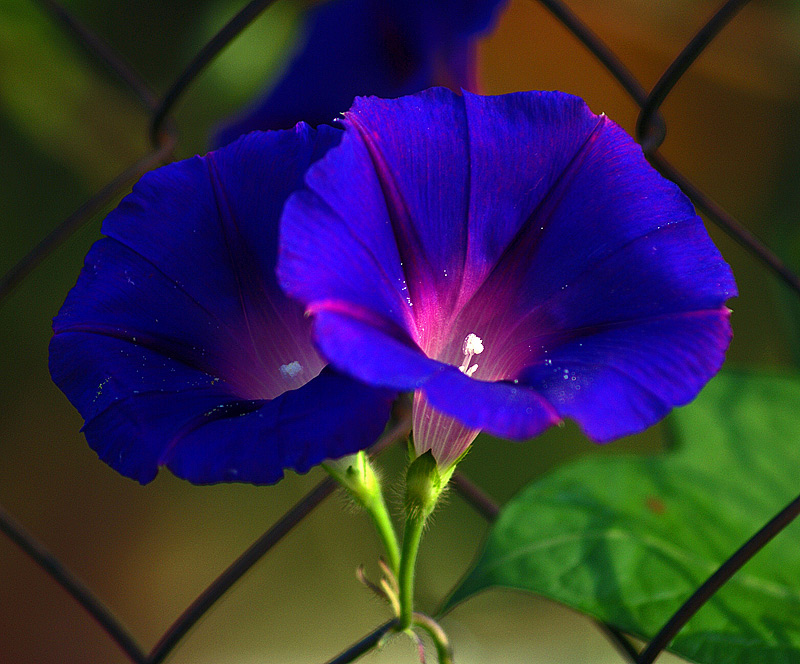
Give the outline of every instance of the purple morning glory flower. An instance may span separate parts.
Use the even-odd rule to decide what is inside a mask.
[[[460,457],[480,430],[511,439],[528,439],[565,417],[576,421],[598,443],[642,430],[692,398],[721,366],[731,335],[726,299],[737,295],[733,277],[685,195],[651,168],[630,136],[603,115],[594,115],[580,99],[563,93],[529,92],[495,97],[459,96],[441,88],[395,100],[360,98],[344,118],[344,140],[308,171],[305,188],[291,197],[283,213],[278,274],[283,287],[306,304],[321,352],[338,368],[370,384],[415,391],[413,425],[417,453],[430,450],[444,467]]]
[[[314,125],[328,123],[349,107],[357,95],[372,94],[384,97],[395,97],[412,93],[436,85],[476,90],[475,41],[477,35],[488,29],[503,0],[332,0],[310,10],[306,27],[305,44],[292,61],[279,82],[238,118],[221,130],[216,139],[217,145],[223,145],[252,130],[285,129],[302,120]]]
[[[122,474],[144,483],[154,478],[160,465],[195,483],[238,481],[262,484],[278,481],[287,467],[302,473],[321,461],[361,450],[374,442],[386,422],[393,392],[368,387],[329,369],[311,343],[309,325],[301,306],[281,293],[275,278],[279,215],[287,196],[301,184],[306,168],[340,140],[341,131],[323,126],[318,132],[300,124],[292,131],[251,134],[217,152],[163,167],[146,175],[103,223],[104,235],[87,254],[83,271],[55,320],[49,365],[53,379],[85,418],[85,436],[100,458]]]

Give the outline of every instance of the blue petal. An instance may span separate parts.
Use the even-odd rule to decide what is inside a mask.
[[[448,368],[426,384],[424,391],[431,405],[443,412],[456,418],[467,426],[510,439],[523,440],[537,435],[561,419],[554,408],[542,394],[530,389],[526,386],[504,381],[487,382],[470,378],[454,368]]]
[[[314,333],[323,356],[331,358],[332,365],[368,383],[401,391],[410,391],[422,387],[435,375],[447,369],[447,365],[429,358],[408,338],[382,323],[379,319],[360,319],[350,313],[331,311],[319,311],[315,316]]]
[[[116,240],[106,238],[96,242],[87,255],[84,269],[54,322],[55,335],[50,357],[72,375],[67,394],[87,420],[109,405],[107,400],[120,398],[130,390],[142,390],[171,378],[175,367],[163,368],[166,360],[227,382],[241,397],[263,396],[269,388],[265,383],[271,372],[266,369],[239,316],[227,317],[221,312],[227,305],[223,300],[199,302],[191,297],[155,265]],[[117,341],[125,345],[114,352],[122,360],[107,366],[108,358],[100,362],[99,357],[107,343],[105,339]],[[120,380],[119,388],[103,390],[92,406],[76,395],[76,390],[90,394],[104,381],[113,387]],[[312,355],[313,348],[293,350],[318,372],[323,362]],[[145,351],[154,353],[155,357],[145,360],[138,356]],[[81,342],[71,344],[72,335],[80,335]],[[61,387],[60,372],[52,372]],[[85,353],[86,361],[77,361]],[[96,368],[98,376],[91,375]]]
[[[199,426],[174,444],[167,465],[177,475],[196,483],[218,482],[222,471],[224,481],[241,481],[259,484],[276,482],[282,475],[281,468],[288,468],[303,473],[324,460],[354,453],[371,445],[382,432],[396,393],[388,390],[377,390],[326,368],[314,379],[299,389],[286,392],[250,413],[247,403],[231,405],[232,410],[209,414],[210,421]]]
[[[719,309],[669,314],[634,324],[593,331],[590,335],[578,338],[549,352],[546,360],[523,370],[519,377],[520,383],[535,389],[545,396],[559,414],[576,420],[588,436],[598,442],[605,442],[640,431],[664,417],[673,407],[688,403],[721,367],[731,336],[728,311]]]
[[[125,245],[155,266],[190,297],[225,321],[235,321],[249,315],[259,318],[266,298],[284,299],[274,277],[277,243],[276,227],[286,197],[300,185],[308,166],[339,141],[342,132],[325,126],[316,131],[299,124],[295,130],[253,134],[222,150],[176,163],[145,175],[132,192],[105,220],[102,232]]]
[[[394,394],[387,391],[375,390],[325,368],[321,374],[302,387],[268,401],[243,401],[218,391],[147,392],[117,401],[84,427],[87,440],[103,461],[119,472],[142,483],[152,481],[160,465],[165,465],[177,476],[195,483],[244,482],[256,484],[271,484],[283,478],[283,468],[303,473],[323,460],[353,453],[373,442],[380,435]]]
[[[279,273],[282,285],[316,314],[315,331],[320,349],[335,366],[363,380],[400,389],[421,389],[431,405],[468,426],[512,438],[526,437],[562,417],[573,417],[598,441],[642,429],[691,398],[719,368],[731,335],[725,301],[737,293],[732,276],[685,196],[647,164],[638,145],[606,117],[593,115],[580,99],[559,93],[521,93],[499,97],[457,96],[442,88],[397,100],[359,99],[346,117],[344,140],[308,172],[306,190],[289,200],[284,214]],[[588,381],[568,399],[544,377],[557,357],[570,372],[580,365]],[[470,333],[483,338],[484,352],[475,358],[474,381],[455,370],[464,358],[461,345]],[[606,353],[610,338],[622,340]],[[620,407],[602,409],[601,399]]]
[[[369,388],[327,370],[311,340],[309,323],[300,305],[284,296],[274,276],[279,215],[287,196],[298,187],[308,166],[339,141],[341,132],[325,127],[318,132],[300,125],[296,130],[252,135],[207,156],[173,164],[148,174],[107,218],[103,229],[109,237],[96,242],[87,256],[83,272],[55,320],[50,353],[51,375],[86,420],[86,438],[104,461],[122,473],[143,482],[151,481],[160,465],[167,465],[178,475],[195,482],[244,481],[265,484],[279,479],[286,467],[303,472],[320,461],[365,448],[375,440],[388,416],[392,392]]]
[[[310,11],[303,45],[279,82],[253,106],[219,132],[215,142],[221,146],[250,131],[287,128],[302,120],[316,125],[330,122],[349,107],[357,95],[373,94],[383,97],[396,97],[412,93],[437,84],[446,84],[456,89],[474,87],[474,39],[476,34],[488,28],[502,0],[450,0],[446,3],[415,0],[334,0],[320,5]]]
[[[417,343],[425,343],[425,332],[438,330],[437,321],[451,315],[461,286],[467,242],[468,186],[469,169],[464,111],[461,99],[442,87],[397,100],[359,99],[345,120],[348,130],[335,158],[322,160],[308,173],[307,191],[298,193],[288,202],[283,219],[279,275],[284,289],[305,302],[342,301],[376,312],[407,332]],[[334,272],[312,268],[327,264],[333,255],[342,258],[342,268]],[[374,131],[389,126],[397,131]]]
[[[492,178],[472,177],[473,205],[470,211],[470,254],[466,259],[470,269],[480,275],[485,296],[491,300],[499,292],[519,292],[524,298],[519,307],[528,310],[558,294],[578,279],[593,280],[595,267],[639,238],[648,237],[673,224],[683,224],[681,232],[693,238],[684,245],[691,255],[682,260],[679,254],[665,260],[641,246],[642,255],[633,265],[631,252],[616,257],[613,264],[634,282],[670,270],[683,276],[684,283],[664,287],[665,294],[675,286],[685,308],[705,308],[712,299],[717,305],[737,293],[731,272],[714,247],[686,196],[648,165],[639,148],[626,133],[603,116],[594,116],[580,99],[556,93],[523,93],[492,98],[464,95],[473,139],[472,174],[485,172],[504,156],[509,167]],[[603,298],[595,304],[607,313],[607,306],[626,307],[626,298],[620,296]],[[513,177],[513,165],[526,164],[530,177]],[[714,269],[714,273],[690,286],[694,273]],[[634,289],[659,303],[660,295],[645,288]],[[665,236],[653,239],[653,246],[677,242]]]
[[[89,443],[103,461],[122,474],[145,484],[153,479],[160,465],[166,465],[178,476],[196,483],[236,481],[264,484],[278,481],[287,467],[303,473],[324,459],[348,455],[373,443],[385,425],[394,392],[371,388],[327,369],[299,389],[287,391],[273,400],[242,400],[230,385],[216,377],[192,368],[161,352],[130,341],[96,332],[68,331],[56,335],[51,342],[50,368],[54,381],[63,389],[86,420],[84,431]]]

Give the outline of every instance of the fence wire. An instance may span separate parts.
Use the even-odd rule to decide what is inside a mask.
[[[16,265],[0,278],[0,307],[12,290],[59,246],[144,173],[171,158],[178,143],[178,133],[169,113],[204,68],[275,0],[251,0],[202,47],[161,98],[153,92],[149,85],[108,45],[55,0],[35,0],[88,54],[95,63],[111,72],[137,100],[150,118],[150,139],[154,148],[117,176],[54,229]],[[800,277],[784,264],[777,254],[657,152],[667,134],[667,126],[658,109],[699,55],[750,0],[728,0],[714,13],[668,67],[651,91],[647,92],[622,61],[562,0],[531,0],[543,6],[596,57],[640,108],[635,135],[650,163],[666,177],[677,183],[707,218],[744,247],[799,296]],[[89,588],[0,507],[0,530],[66,591],[90,614],[134,664],[161,664],[202,616],[246,573],[335,489],[335,483],[327,477],[290,509],[208,586],[164,633],[150,653],[146,652],[122,623],[107,608]],[[692,594],[642,650],[612,625],[598,624],[626,661],[635,664],[652,664],[695,613],[754,555],[800,514],[799,495],[736,551]],[[457,471],[452,480],[455,491],[490,524],[496,519],[501,508],[480,488]],[[346,664],[372,648],[393,627],[393,622],[385,623],[327,663]],[[371,450],[373,454],[404,438],[410,429],[409,412],[397,413],[392,425]]]

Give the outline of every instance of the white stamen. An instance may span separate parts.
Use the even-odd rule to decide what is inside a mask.
[[[291,379],[297,376],[303,369],[302,365],[297,361],[290,362],[292,363],[282,365],[280,368],[280,372],[282,376],[286,379]]]
[[[477,369],[479,365],[469,366],[473,356],[481,354],[484,350],[484,346],[481,338],[471,332],[465,339],[462,346],[462,350],[465,356],[464,360],[459,368],[460,371],[471,377]]]

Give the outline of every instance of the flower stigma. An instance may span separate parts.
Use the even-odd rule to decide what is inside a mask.
[[[462,346],[462,350],[465,356],[464,360],[459,368],[461,372],[470,377],[474,374],[478,367],[477,363],[470,367],[470,363],[474,355],[478,355],[483,352],[484,348],[482,339],[472,332],[465,339]]]

